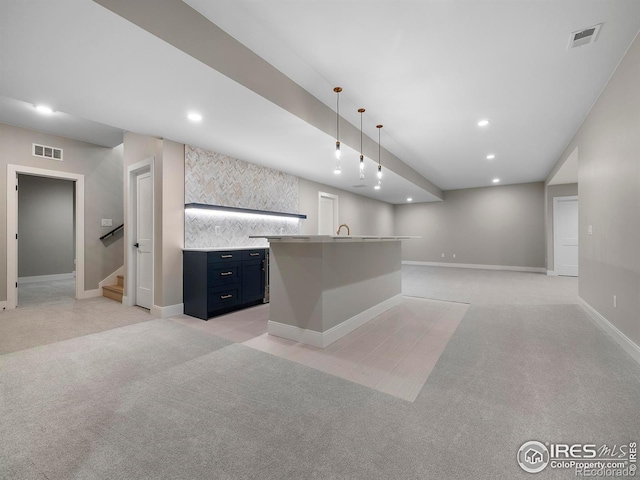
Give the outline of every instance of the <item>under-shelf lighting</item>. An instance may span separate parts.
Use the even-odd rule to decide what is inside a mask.
[[[185,204],[185,211],[191,214],[208,215],[223,215],[240,216],[243,218],[255,218],[276,217],[284,219],[296,221],[307,218],[307,216],[303,214],[267,211],[237,207],[233,207],[196,203]]]

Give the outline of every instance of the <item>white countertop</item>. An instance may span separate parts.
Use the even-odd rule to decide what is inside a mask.
[[[268,246],[227,246],[225,247],[211,247],[189,248],[183,248],[183,251],[196,252],[223,251],[246,250],[264,249],[268,249]]]
[[[340,242],[359,242],[372,241],[395,241],[420,238],[419,236],[383,236],[361,235],[345,235],[341,236],[335,235],[274,235],[272,236],[249,236],[249,238],[265,238],[270,241],[285,242],[302,242],[317,243]]]

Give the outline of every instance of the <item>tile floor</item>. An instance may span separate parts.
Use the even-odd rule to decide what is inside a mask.
[[[412,402],[417,396],[445,347],[467,310],[468,304],[430,300],[413,297],[404,297],[402,304],[387,311],[324,349],[314,347],[267,334],[267,323],[269,316],[269,305],[261,305],[204,321],[183,315],[171,318],[176,322],[273,355],[278,356]]]

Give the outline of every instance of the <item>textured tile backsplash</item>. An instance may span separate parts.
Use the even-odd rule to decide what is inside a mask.
[[[298,213],[298,177],[216,153],[185,145],[185,203],[201,203],[289,213]],[[286,218],[217,212],[200,210],[188,210],[185,214],[185,248],[198,248],[236,246],[267,246],[267,241],[263,239],[249,239],[248,235],[298,234],[300,220]],[[219,227],[217,235],[215,226]]]

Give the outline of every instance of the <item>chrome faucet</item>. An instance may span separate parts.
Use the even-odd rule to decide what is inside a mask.
[[[336,235],[340,236],[340,232],[342,227],[346,227],[347,231],[347,235],[350,236],[350,230],[349,226],[345,223],[346,224],[341,224],[338,228]]]

